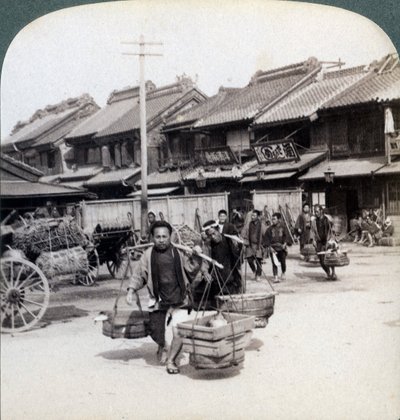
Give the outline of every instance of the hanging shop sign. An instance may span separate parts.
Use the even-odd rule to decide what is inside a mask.
[[[196,150],[196,157],[199,162],[204,165],[230,165],[238,162],[236,157],[229,146],[222,146],[224,147],[209,148]]]
[[[397,136],[399,137],[389,139],[390,155],[395,156],[400,155],[400,136]]]
[[[273,141],[265,143],[255,144],[252,148],[256,155],[257,159],[259,163],[273,163],[287,161],[296,161],[300,160],[298,152],[293,140],[291,139],[284,139],[286,140]]]

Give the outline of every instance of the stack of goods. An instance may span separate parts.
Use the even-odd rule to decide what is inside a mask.
[[[217,303],[220,310],[249,315],[256,317],[255,324],[255,328],[262,328],[266,326],[269,318],[271,317],[274,312],[275,296],[277,292],[271,291],[272,292],[253,293],[222,296],[217,296]]]
[[[173,236],[177,236],[180,240],[175,240],[178,238],[173,237],[172,240],[174,242],[179,242],[183,245],[187,246],[192,247],[196,245],[201,245],[202,241],[202,239],[200,233],[191,228],[187,225],[182,225],[173,232]]]
[[[32,220],[28,225],[16,229],[14,233],[12,247],[23,251],[29,258],[34,259],[33,257],[38,255],[42,252],[59,251],[57,250],[79,246],[84,247],[88,244],[88,240],[80,226],[76,222],[66,219],[50,221],[43,219]]]
[[[46,277],[50,279],[55,276],[71,274],[80,274],[84,275],[88,273],[89,269],[89,264],[86,251],[80,246],[53,252],[42,252],[35,262],[36,265],[42,270]]]
[[[237,365],[244,361],[245,349],[251,339],[252,331],[254,327],[254,317],[239,314],[229,313],[219,313],[188,321],[178,324],[178,330],[183,342],[183,351],[190,353],[190,364],[196,368],[213,369],[219,369]]]

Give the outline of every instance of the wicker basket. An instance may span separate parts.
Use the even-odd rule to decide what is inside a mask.
[[[120,338],[133,339],[145,337],[150,334],[149,318],[149,314],[147,311],[133,310],[125,310],[121,311],[118,311],[114,317],[113,312],[106,312],[108,319],[104,321],[102,331],[105,336],[113,338]]]
[[[313,244],[305,244],[301,251],[299,252],[305,257],[307,257],[317,255],[316,250]]]
[[[346,253],[340,252],[329,252],[325,254],[325,256],[324,261],[327,266],[332,267],[339,267],[349,265],[350,262],[348,257]]]
[[[395,237],[384,237],[380,239],[378,243],[381,246],[391,246],[391,247],[400,245],[400,239]]]
[[[275,297],[276,293],[274,292],[268,292],[266,293],[238,294],[232,295],[217,296],[217,302],[219,309],[226,311],[254,316],[258,318],[264,318],[268,319],[274,312]]]

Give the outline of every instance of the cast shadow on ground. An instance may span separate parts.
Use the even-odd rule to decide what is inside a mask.
[[[108,360],[121,361],[127,362],[131,360],[144,360],[147,365],[154,366],[159,366],[156,354],[157,348],[156,344],[148,343],[142,343],[139,347],[125,348],[103,352],[96,355],[96,357],[102,357]]]
[[[264,344],[265,343],[261,340],[256,338],[252,338],[250,342],[246,348],[245,347],[245,351],[258,351]]]
[[[324,273],[321,268],[321,271],[315,272],[295,272],[293,273],[295,276],[297,280],[306,280],[318,282],[325,282],[327,281],[325,273]]]

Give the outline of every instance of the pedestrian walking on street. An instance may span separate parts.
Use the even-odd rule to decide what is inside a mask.
[[[151,337],[160,346],[157,353],[161,363],[166,362],[167,372],[171,374],[179,373],[179,369],[176,363],[176,359],[182,347],[182,341],[178,334],[177,324],[190,319],[190,312],[192,304],[190,285],[200,273],[202,264],[200,258],[193,255],[189,256],[185,255],[172,245],[171,240],[172,226],[164,221],[156,221],[152,224],[150,232],[153,238],[154,247],[147,249],[142,256],[137,267],[131,277],[126,300],[128,304],[132,304],[134,294],[146,285],[149,293],[148,308],[150,319]]]
[[[324,213],[323,207],[318,204],[315,208],[315,216],[312,222],[312,230],[314,239],[314,243],[321,266],[327,275],[328,280],[336,280],[335,267],[328,267],[325,263],[325,256],[324,252],[327,251],[327,244],[329,240],[332,236],[332,224],[328,218]]]
[[[300,253],[305,245],[310,243],[311,235],[311,217],[309,203],[304,203],[302,209],[302,213],[298,217],[295,226],[295,234],[299,237],[300,247]]]
[[[242,233],[241,232],[245,247],[245,257],[247,260],[251,269],[255,276],[256,282],[262,274],[262,260],[264,255],[263,240],[267,227],[260,219],[260,211],[255,209],[251,212],[251,219],[249,223],[243,227]]]
[[[272,265],[274,279],[273,282],[276,283],[285,280],[288,236],[286,226],[282,222],[282,217],[281,213],[277,212],[272,215],[271,224],[268,228],[265,235],[265,246],[269,249]],[[281,270],[281,275],[279,280],[278,273],[278,266]]]

